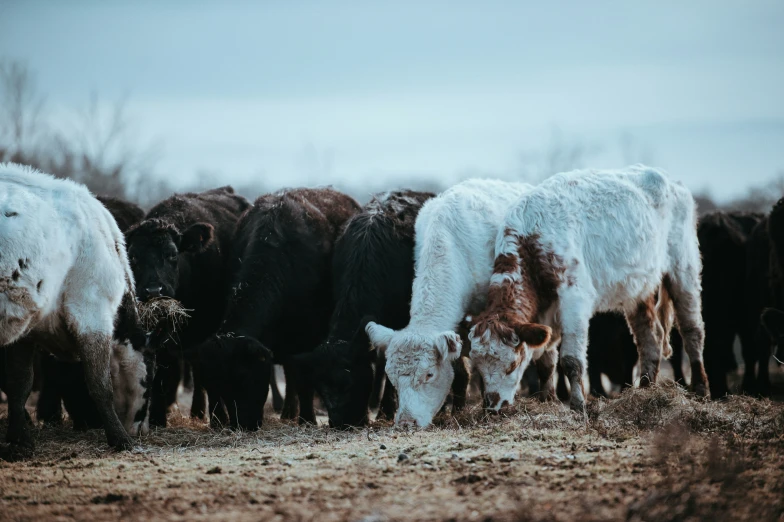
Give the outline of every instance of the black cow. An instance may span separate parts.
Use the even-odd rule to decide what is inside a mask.
[[[86,387],[81,363],[55,359],[50,353],[42,352],[38,356],[36,372],[40,372],[40,391],[36,407],[37,419],[50,423],[58,423],[62,421],[62,408],[63,404],[72,421],[74,429],[78,431],[100,428],[102,425],[98,409],[90,398]],[[96,197],[109,211],[115,220],[121,232],[125,233],[130,227],[144,219],[144,212],[138,205],[115,197],[105,196]]]
[[[97,196],[96,198],[107,208],[114,218],[120,230],[124,233],[134,225],[138,223],[143,219],[145,215],[144,211],[141,207],[134,203],[123,200],[119,198],[108,196]]]
[[[313,350],[327,334],[332,310],[332,255],[335,242],[344,223],[360,209],[352,198],[328,188],[320,189],[291,189],[259,197],[237,224],[231,252],[231,289],[224,320],[216,334],[195,350],[193,364],[202,374],[210,397],[219,396],[227,409],[231,426],[252,430],[261,425],[273,360],[284,365],[287,384],[287,400],[293,399],[295,390],[299,400],[299,421],[316,422],[313,407],[313,382],[300,376],[299,368],[291,359],[292,355]],[[220,422],[221,407],[216,411],[211,402],[212,422]],[[297,417],[295,408],[285,412],[289,418]]]
[[[769,361],[773,342],[761,324],[760,318],[764,309],[770,307],[780,309],[784,308],[784,280],[781,254],[784,253],[784,197],[774,205],[769,215],[755,226],[749,238],[747,252],[746,293],[746,306],[747,320],[752,327],[751,342],[742,345],[745,370],[743,381],[743,392],[752,395],[770,396]]]
[[[182,372],[181,350],[190,348],[202,342],[218,328],[225,309],[227,282],[227,265],[233,231],[239,217],[251,205],[246,199],[236,194],[230,186],[198,193],[176,194],[153,207],[143,221],[134,226],[126,233],[127,249],[135,279],[138,297],[143,301],[163,296],[177,299],[189,312],[191,317],[186,326],[178,333],[177,343],[169,343],[170,349],[159,350],[150,415],[150,425],[165,426],[168,407],[174,403]],[[203,388],[197,371],[194,371],[194,391],[191,416],[202,418],[206,411]]]
[[[349,220],[335,246],[333,261],[333,287],[335,306],[327,339],[313,351],[296,357],[305,373],[314,384],[327,409],[331,426],[339,428],[365,425],[368,419],[368,404],[373,386],[374,377],[372,363],[376,361],[376,376],[385,377],[383,357],[377,360],[365,330],[368,316],[394,329],[404,328],[409,323],[409,308],[414,272],[414,227],[417,215],[425,201],[435,194],[405,190],[378,195]],[[395,409],[394,390],[387,379],[380,414],[392,419]]]
[[[784,311],[773,308],[768,308],[763,311],[761,318],[761,323],[768,333],[772,342],[780,348],[784,343]]]

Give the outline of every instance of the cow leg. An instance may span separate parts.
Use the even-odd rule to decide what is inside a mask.
[[[114,409],[113,392],[109,368],[110,364],[110,356],[112,349],[110,335],[96,333],[76,334],[76,336],[88,391],[97,408],[102,421],[109,445],[118,450],[127,450],[132,448],[132,441],[126,432]]]
[[[305,378],[300,372],[298,368],[294,368],[292,373],[296,374],[294,387],[291,391],[292,395],[296,392],[299,402],[299,408],[298,423],[303,424],[307,423],[316,424],[316,419],[314,409],[314,388],[311,381]],[[289,388],[287,383],[287,397],[289,394]]]
[[[31,392],[34,378],[33,371],[35,349],[34,345],[23,340],[7,347],[5,352],[7,371],[6,393],[8,398],[8,428],[5,440],[11,445],[0,453],[0,458],[10,461],[23,459],[32,456],[34,444],[28,421],[29,417],[24,406]]]
[[[181,360],[177,356],[172,354],[166,350],[161,350],[157,358],[157,362],[156,373],[153,382],[151,401],[149,422],[150,426],[165,427],[167,415],[169,408],[176,400],[177,391],[181,377]]]
[[[192,368],[193,390],[192,401],[190,413],[191,418],[203,420],[207,411],[206,396],[206,391],[203,384],[203,379],[199,370],[195,367]],[[184,365],[184,373],[186,376],[189,372],[188,365]]]
[[[382,373],[384,376],[385,382],[378,412],[377,419],[393,420],[397,409],[397,394],[396,390],[386,375],[382,368]]]
[[[381,402],[385,388],[386,375],[385,370],[385,366],[386,360],[383,354],[379,354],[377,357],[374,365],[375,369],[371,393],[368,406],[372,410],[380,407]]]
[[[701,312],[701,305],[699,271],[698,263],[693,269],[683,270],[678,274],[669,274],[665,276],[663,282],[673,301],[677,326],[684,345],[684,349],[690,360],[692,377],[691,382],[693,391],[700,396],[709,396],[709,386],[703,360],[703,353],[705,333]]]
[[[63,418],[62,399],[61,392],[63,383],[62,378],[58,371],[58,361],[48,354],[39,352],[36,357],[40,359],[36,369],[40,374],[39,378],[40,382],[40,391],[36,408],[37,419],[48,424],[62,424]]]
[[[683,342],[679,333],[676,330],[671,332],[671,340],[672,354],[670,358],[670,362],[673,372],[673,380],[683,386],[687,385],[684,373],[683,372]]]
[[[570,409],[585,414],[585,401],[586,397],[584,381],[587,364],[587,351],[588,335],[592,306],[584,301],[582,297],[574,293],[565,293],[561,298],[562,335],[560,353],[560,366],[570,384]]]
[[[468,365],[467,358],[460,356],[452,363],[454,370],[454,377],[452,385],[452,412],[455,413],[464,409],[465,407],[468,387],[470,382],[470,372]]]
[[[547,349],[535,363],[539,382],[539,389],[538,396],[541,401],[557,401],[556,386],[557,373],[556,371],[558,352],[556,349]]]
[[[221,429],[229,425],[229,417],[225,406],[219,394],[212,392],[213,393],[208,392],[208,397],[210,413],[210,417],[209,420],[211,429]]]
[[[725,360],[728,353],[732,357],[732,345],[734,342],[734,333],[726,333],[721,339],[715,339],[706,345],[705,355],[705,367],[710,385],[710,394],[713,399],[720,399],[724,397],[728,394],[728,390],[726,373],[726,364]],[[711,339],[708,333],[705,339]]]
[[[769,336],[760,324],[757,333],[757,361],[758,365],[757,376],[757,393],[763,397],[770,397],[770,386],[769,365],[772,348],[772,344]]]
[[[633,335],[641,363],[640,380],[640,386],[645,387],[656,382],[658,375],[662,353],[663,331],[658,322],[655,309],[656,301],[656,296],[654,295],[641,301],[632,309],[626,312],[626,318]]]
[[[557,372],[556,385],[556,395],[559,400],[564,401],[569,400],[570,396],[569,390],[566,383],[566,377],[562,368],[561,370]]]
[[[282,395],[279,389],[277,380],[276,375],[275,365],[271,365],[270,387],[272,392],[272,401],[273,409],[276,413],[280,413],[283,408],[284,400]]]
[[[281,419],[288,420],[293,420],[298,418],[299,410],[296,388],[296,370],[291,364],[283,365],[286,384],[285,394],[283,408],[281,414]]]

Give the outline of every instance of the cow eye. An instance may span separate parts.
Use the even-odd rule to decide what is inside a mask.
[[[169,256],[167,259],[171,262],[175,262],[179,259],[178,258],[177,254],[171,254],[173,255],[169,255]]]
[[[427,379],[431,379],[434,375],[435,374],[431,372],[426,375]]]

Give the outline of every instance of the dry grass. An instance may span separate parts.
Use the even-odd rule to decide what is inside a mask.
[[[153,299],[143,302],[137,303],[137,309],[139,314],[139,318],[142,324],[147,331],[153,331],[160,323],[165,321],[168,325],[172,333],[178,332],[187,322],[190,317],[188,313],[190,310],[184,308],[180,302],[171,298],[162,297]]]
[[[39,427],[35,459],[21,463],[0,463],[0,518],[22,520],[57,518],[204,520],[592,520],[664,520],[777,519],[784,511],[784,404],[738,396],[724,402],[699,401],[674,385],[629,390],[614,400],[591,400],[586,419],[560,404],[524,399],[503,415],[487,415],[476,405],[455,416],[441,416],[432,429],[412,432],[400,431],[381,421],[361,430],[338,432],[323,426],[300,427],[268,417],[259,432],[210,431],[204,423],[171,414],[171,426],[143,438],[132,452],[110,453],[101,432],[75,433],[63,428]]]

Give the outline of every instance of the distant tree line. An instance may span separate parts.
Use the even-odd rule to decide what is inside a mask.
[[[86,109],[75,111],[57,126],[49,116],[44,96],[39,92],[34,73],[22,62],[0,60],[0,160],[26,164],[59,177],[72,179],[84,184],[95,194],[119,197],[148,207],[173,193],[175,189],[154,170],[159,155],[156,146],[138,146],[133,138],[125,104],[121,99],[107,110],[93,94]],[[556,131],[546,150],[522,153],[519,159],[519,168],[510,177],[531,182],[540,181],[552,173],[587,167],[598,147],[577,141],[569,141]],[[766,212],[784,193],[784,170],[770,182],[750,188],[745,194],[723,205],[718,205],[708,194],[695,194],[701,212],[723,209]],[[468,172],[450,182],[427,176],[411,176],[395,183],[400,187],[439,192],[463,178],[489,174]],[[626,163],[652,163],[650,151],[639,145],[627,134],[619,141]],[[387,185],[375,184],[369,179],[360,185],[336,187],[365,202],[372,193],[392,188]],[[189,190],[211,188],[226,181],[216,173],[198,172]],[[235,189],[250,198],[274,189],[261,178],[253,182],[235,185]]]

